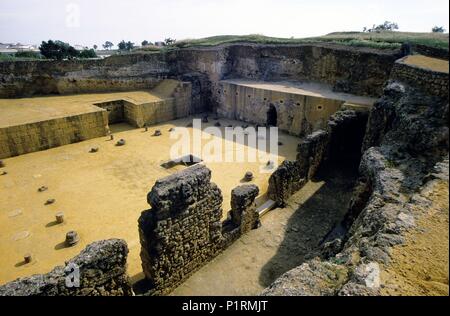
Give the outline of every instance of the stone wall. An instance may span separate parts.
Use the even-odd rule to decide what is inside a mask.
[[[0,129],[0,158],[4,158],[47,149],[107,135],[108,127],[108,122],[107,111],[99,108],[99,111],[49,120],[14,126],[8,126]]]
[[[449,74],[442,72],[438,72],[426,69],[403,63],[404,61],[400,60],[395,63],[390,78],[392,80],[403,82],[414,87],[423,91],[424,93],[432,95],[440,96],[444,97],[448,95],[449,83]]]
[[[176,119],[185,117],[191,115],[191,101],[192,87],[190,82],[179,82],[176,86],[171,94],[162,100],[144,104],[136,105],[133,111],[134,115],[130,117],[129,121],[135,122],[135,126],[142,127],[144,124],[151,125]]]
[[[77,256],[67,262],[65,266],[58,266],[49,273],[42,275],[34,275],[30,277],[22,278],[6,284],[0,287],[0,296],[108,296],[126,296],[133,295],[132,289],[126,271],[126,263],[128,252],[128,248],[124,240],[112,239],[108,240],[95,242],[89,245]],[[79,268],[79,285],[75,284],[76,279],[71,276],[76,274],[75,266]],[[66,281],[67,279],[71,281],[73,286],[68,288]]]
[[[278,206],[284,206],[289,197],[299,190],[311,179],[315,176],[320,167],[326,163],[329,164],[337,162],[341,159],[348,163],[354,160],[355,165],[359,163],[361,148],[363,141],[363,137],[368,117],[368,113],[364,111],[344,110],[340,110],[332,116],[328,122],[325,130],[319,130],[309,135],[300,141],[297,150],[298,153],[295,161],[285,160],[269,178],[269,183],[268,194],[271,199],[277,202]]]
[[[326,83],[332,85],[335,91],[351,93],[358,95],[377,96],[381,95],[383,86],[398,55],[397,51],[383,51],[364,48],[359,48],[325,44],[283,45],[237,45],[230,45],[228,57],[230,65],[224,68],[231,70],[227,78],[244,78],[268,81],[280,81],[284,80],[301,81],[305,80]]]
[[[355,187],[346,218],[340,225],[348,232],[323,244],[322,258],[306,262],[282,276],[265,291],[263,295],[339,295],[348,296],[381,295],[390,286],[400,296],[403,292],[401,285],[412,280],[408,274],[401,281],[384,279],[382,272],[391,268],[392,259],[397,259],[393,247],[399,250],[399,246],[408,242],[407,235],[412,232],[424,232],[423,219],[441,208],[443,212],[448,212],[448,192],[441,187],[448,188],[449,174],[449,129],[448,124],[449,114],[448,95],[435,95],[428,85],[421,85],[420,79],[415,83],[408,84],[404,77],[398,77],[399,81],[389,81],[385,87],[383,96],[375,104],[370,113],[364,140],[362,158],[359,167],[359,184]],[[424,252],[417,252],[418,260],[427,260],[426,256],[433,252],[430,247]],[[424,280],[431,273],[422,269]],[[438,285],[445,289],[448,284],[444,281]],[[415,282],[410,282],[412,287],[423,287]],[[415,69],[410,69],[415,75],[420,74]],[[441,199],[446,202],[437,207]],[[424,289],[423,293],[431,293]],[[427,231],[427,235],[434,234]]]
[[[131,90],[150,89],[166,77],[169,71],[163,58],[157,54],[138,54],[134,55],[113,56],[102,60],[49,61],[44,60],[33,61],[0,62],[0,98],[8,98],[27,97],[37,95],[60,94],[67,94]]]
[[[163,79],[170,77],[178,80],[192,82],[192,108],[196,114],[213,109],[216,98],[214,94],[219,88],[219,82],[224,79],[235,78],[243,78],[259,80],[308,80],[326,83],[332,85],[336,91],[347,92],[359,95],[379,96],[399,52],[320,44],[286,45],[229,44],[210,48],[197,48],[179,49],[148,54],[131,54],[114,56],[101,60],[55,61],[32,61],[0,62],[0,98],[12,98],[39,95],[151,89]]]
[[[277,115],[277,127],[282,130],[296,136],[304,136],[319,129],[324,129],[330,116],[336,112],[343,105],[344,101],[335,100],[303,95],[265,89],[254,88],[224,81],[220,83],[220,91],[217,109],[217,114],[220,116],[265,126],[267,123],[267,116],[270,106],[275,108]]]
[[[203,165],[199,164],[157,181],[148,195],[148,201],[152,208],[143,212],[139,220],[139,229],[141,245],[141,256],[143,270],[150,287],[149,295],[162,295],[167,294],[187,278],[217,255],[243,233],[257,226],[258,218],[254,203],[258,190],[256,186],[246,186],[235,189],[232,194],[232,209],[229,220],[222,223],[222,194],[220,190],[211,180],[211,171]]]
[[[438,48],[417,44],[413,47],[414,52],[423,55],[434,58],[443,59],[449,60],[449,50],[447,49]]]

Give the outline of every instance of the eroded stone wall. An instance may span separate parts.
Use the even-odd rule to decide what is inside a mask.
[[[449,74],[447,73],[434,71],[426,69],[403,63],[401,59],[394,64],[394,66],[390,78],[392,80],[403,82],[420,90],[427,94],[439,96],[443,97],[448,96],[449,82]]]
[[[37,95],[88,93],[148,89],[152,88],[168,75],[169,70],[163,56],[150,54],[139,54],[135,55],[114,56],[101,60],[50,61],[45,60],[31,61],[0,62],[0,98],[8,98],[27,97]]]
[[[0,128],[0,158],[5,158],[47,149],[98,137],[105,136],[108,130],[108,115],[106,110],[99,109],[99,111],[49,120],[8,127]]]
[[[325,130],[319,130],[309,135],[300,141],[297,150],[298,153],[295,161],[285,160],[269,178],[269,183],[268,194],[271,199],[277,202],[278,206],[284,206],[288,198],[303,187],[308,181],[314,177],[321,166],[325,163],[333,163],[339,160],[354,160],[355,165],[359,164],[360,152],[363,141],[363,137],[367,121],[368,115],[367,111],[340,110],[331,117],[327,124]]]
[[[58,266],[49,273],[41,275],[34,275],[30,277],[22,278],[6,284],[0,287],[0,296],[109,296],[125,296],[134,295],[126,271],[126,263],[128,252],[128,248],[124,240],[113,239],[108,240],[95,242],[89,245],[77,256],[67,262],[65,266]],[[77,267],[79,270],[79,284],[76,283],[76,271]],[[65,280],[70,280],[69,287]]]
[[[363,153],[359,169],[360,177],[359,182],[354,191],[347,215],[341,226],[348,229],[347,233],[323,244],[322,260],[309,261],[285,274],[264,291],[264,295],[335,295],[350,296],[379,295],[385,293],[388,287],[391,292],[399,295],[403,293],[402,285],[408,282],[410,286],[418,288],[425,286],[420,292],[428,293],[427,284],[408,279],[414,274],[406,274],[406,270],[415,271],[410,265],[399,271],[404,278],[387,280],[383,278],[383,270],[389,269],[394,253],[392,249],[408,243],[406,237],[409,232],[420,231],[420,235],[433,236],[432,232],[424,230],[419,221],[425,216],[438,211],[434,202],[441,199],[447,193],[442,191],[443,186],[448,188],[449,162],[448,158],[449,144],[448,136],[449,130],[448,121],[449,117],[448,92],[443,96],[440,89],[433,88],[434,81],[431,75],[403,64],[404,76],[394,73],[391,81],[386,84],[382,98],[375,104],[370,113],[363,145]],[[411,262],[433,262],[426,256],[433,252],[433,245],[428,245],[423,252],[419,249],[412,255],[417,257]],[[446,281],[435,279],[429,282],[433,288],[449,289]],[[432,279],[431,274],[422,268],[417,277],[424,280]],[[339,277],[324,278],[324,274],[332,275],[339,271]],[[440,206],[448,213],[448,200]],[[424,75],[416,81],[413,76]]]
[[[381,95],[383,86],[398,55],[397,51],[379,51],[371,49],[350,47],[327,44],[306,44],[302,45],[234,45],[230,46],[228,59],[232,65],[226,67],[232,71],[227,78],[244,78],[268,81],[279,81],[286,80],[299,81],[306,80],[326,83],[332,85],[335,91],[344,92],[360,95],[377,96]]]
[[[398,57],[399,51],[380,51],[371,49],[319,44],[291,45],[273,45],[231,44],[208,48],[199,48],[179,49],[148,54],[131,54],[114,56],[101,60],[55,61],[32,61],[0,62],[0,98],[12,98],[39,95],[84,93],[91,92],[135,90],[140,89],[151,89],[163,79],[170,78],[192,82],[192,107],[194,114],[211,110],[215,107],[216,95],[221,79],[238,78],[261,80],[287,80],[298,81],[307,80],[321,82],[332,85],[336,91],[346,92],[360,95],[377,96],[381,95],[383,85],[389,76],[393,63]]]
[[[257,227],[258,217],[254,201],[259,191],[256,186],[245,186],[234,189],[232,195],[232,209],[229,220],[222,224],[222,194],[220,190],[211,180],[211,171],[202,164],[198,164],[163,179],[158,180],[148,195],[148,201],[152,208],[143,212],[139,220],[139,229],[141,245],[141,256],[143,270],[150,287],[149,295],[160,295],[167,294],[193,273],[207,263],[241,235],[249,230]]]

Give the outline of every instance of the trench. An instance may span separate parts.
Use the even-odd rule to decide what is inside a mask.
[[[319,255],[322,243],[327,236],[345,217],[352,194],[353,188],[358,175],[356,164],[340,161],[321,168],[316,177],[310,181],[298,192],[290,198],[286,207],[273,210],[262,218],[262,225],[259,229],[254,230],[243,236],[221,254],[194,274],[181,285],[173,291],[172,295],[182,296],[231,295],[237,296],[244,295],[257,295],[284,273]]]
[[[344,224],[349,221],[349,208],[355,186],[358,182],[358,169],[361,157],[361,149],[367,123],[367,113],[360,114],[345,118],[331,128],[328,146],[328,157],[322,161],[320,168],[305,186],[289,198],[286,207],[273,210],[261,219],[262,226],[244,235],[217,257],[190,277],[185,282],[172,292],[172,295],[185,296],[200,296],[219,295],[232,296],[257,295],[284,273],[322,254],[323,244],[335,238],[345,238],[349,226]]]

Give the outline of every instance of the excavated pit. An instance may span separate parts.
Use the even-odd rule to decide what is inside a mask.
[[[0,64],[0,97],[5,98],[31,96],[35,94],[62,94],[67,96],[0,100],[0,106],[8,110],[0,121],[0,157],[5,158],[6,169],[0,173],[1,207],[0,252],[6,254],[0,258],[0,283],[35,273],[43,273],[74,256],[87,244],[98,239],[123,238],[110,244],[122,249],[109,259],[120,259],[121,283],[108,276],[110,282],[124,288],[115,295],[129,293],[126,271],[130,276],[136,293],[151,295],[289,295],[376,295],[381,293],[379,284],[369,284],[374,273],[380,272],[388,294],[399,293],[397,284],[407,284],[404,293],[418,293],[416,286],[401,277],[426,278],[418,284],[438,283],[438,293],[448,293],[448,270],[432,275],[409,267],[402,257],[408,258],[423,250],[422,260],[433,251],[448,252],[448,247],[428,247],[429,240],[449,240],[438,232],[448,219],[448,200],[442,198],[448,190],[448,119],[448,62],[416,56],[402,58],[399,52],[307,45],[287,47],[256,45],[232,45],[202,50],[191,49],[162,54],[117,57],[84,65],[76,63],[48,63]],[[203,158],[193,153],[173,159],[167,155],[172,141],[169,136],[176,127],[188,127],[193,134],[192,115],[203,119],[208,127],[218,126],[216,120],[205,118],[207,110],[218,116],[222,132],[228,126],[278,126],[280,131],[278,162],[283,164],[267,174],[259,175],[260,164],[196,163]],[[76,230],[81,240],[72,248],[62,247],[63,238],[69,230]],[[420,218],[434,235],[413,236],[423,231],[409,231]],[[440,255],[438,264],[424,265],[442,270],[448,262]],[[434,170],[447,154],[447,172]],[[64,221],[55,224],[55,215],[64,212]],[[11,285],[27,288],[27,279]],[[121,138],[127,139],[125,146],[113,146]],[[243,176],[250,173],[257,176],[249,183]],[[438,214],[427,214],[430,204]],[[438,206],[428,202],[437,196]],[[389,267],[389,256],[394,253],[393,264]],[[41,74],[49,77],[42,86]],[[127,272],[124,264],[129,250]],[[267,170],[271,160],[263,162]],[[36,191],[44,185],[48,190]]]
[[[321,247],[325,238],[332,229],[344,219],[352,194],[352,190],[358,174],[356,165],[335,164],[320,170],[317,176],[306,184],[300,191],[293,195],[285,208],[276,209],[270,212],[261,219],[262,225],[259,229],[250,232],[243,236],[221,254],[201,269],[170,294],[172,295],[188,296],[221,295],[257,295],[280,276],[291,269],[320,254]]]

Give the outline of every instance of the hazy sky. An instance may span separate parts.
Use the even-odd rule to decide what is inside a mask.
[[[170,37],[178,39],[197,38],[215,35],[234,34],[261,34],[280,37],[305,37],[321,35],[335,31],[360,31],[365,26],[371,26],[388,20],[398,22],[401,31],[429,32],[435,24],[449,29],[449,0],[275,0],[10,0],[0,0],[0,42],[17,42],[37,44],[43,40],[58,39],[74,44],[93,45],[100,45],[108,40],[116,44],[122,39],[130,40],[139,45],[144,39],[155,41]]]

